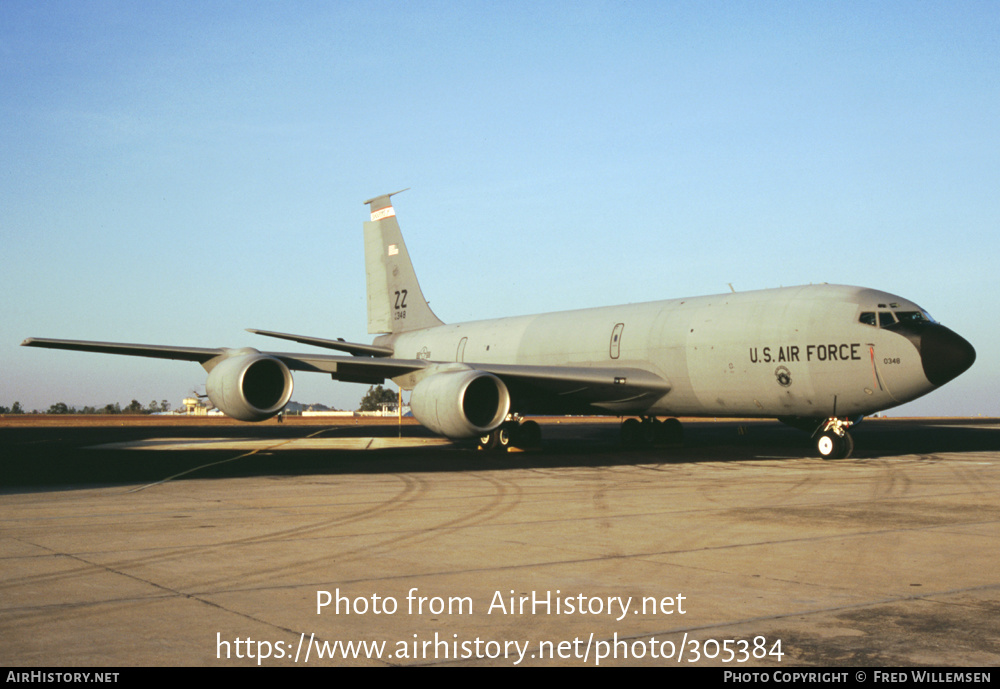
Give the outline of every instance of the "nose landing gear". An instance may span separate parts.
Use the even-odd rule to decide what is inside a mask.
[[[845,459],[851,456],[854,448],[854,441],[847,429],[853,424],[850,420],[831,417],[824,422],[817,431],[816,444],[820,456],[824,459]]]

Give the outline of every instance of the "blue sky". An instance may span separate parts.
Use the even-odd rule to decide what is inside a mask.
[[[445,322],[714,293],[817,282],[865,285],[910,298],[975,344],[979,357],[971,372],[895,414],[1000,415],[1000,335],[996,262],[1000,246],[1000,8],[993,2],[779,3],[757,2],[54,2],[0,1],[0,231],[5,297],[0,304],[0,404],[44,409],[58,400],[76,405],[168,399],[174,405],[205,381],[197,364],[19,348],[27,335],[188,345],[295,349],[242,331],[247,326],[367,342],[361,225],[367,198],[410,186],[394,203],[425,294]],[[294,399],[353,408],[366,388],[298,374]]]

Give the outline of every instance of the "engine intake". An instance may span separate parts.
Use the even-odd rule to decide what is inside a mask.
[[[293,389],[293,379],[287,366],[280,360],[251,349],[236,350],[231,355],[214,366],[209,373],[206,385],[207,394],[214,405],[225,414],[238,420],[255,422],[265,420],[278,414],[290,400]]]
[[[413,415],[420,423],[434,432],[450,438],[464,438],[473,437],[498,427],[507,418],[511,402],[509,393],[503,382],[493,374],[469,369],[435,373],[425,378],[416,385],[411,393],[410,404]]]

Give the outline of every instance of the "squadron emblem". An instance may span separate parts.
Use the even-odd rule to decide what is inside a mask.
[[[789,369],[784,366],[779,366],[775,371],[777,382],[784,387],[788,387],[792,384],[791,375]]]

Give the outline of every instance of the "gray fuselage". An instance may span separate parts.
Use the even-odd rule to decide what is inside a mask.
[[[668,381],[671,390],[655,401],[638,399],[634,408],[616,406],[615,413],[681,416],[818,417],[866,415],[910,401],[943,384],[971,365],[962,345],[972,349],[963,339],[933,321],[919,306],[898,296],[866,288],[823,284],[624,305],[445,325],[379,337],[374,344],[392,347],[396,358],[475,364],[594,367],[617,366],[648,371]],[[410,389],[433,369],[396,378],[403,389]],[[588,412],[606,415],[610,410],[594,405]],[[519,411],[516,397],[511,411]]]

